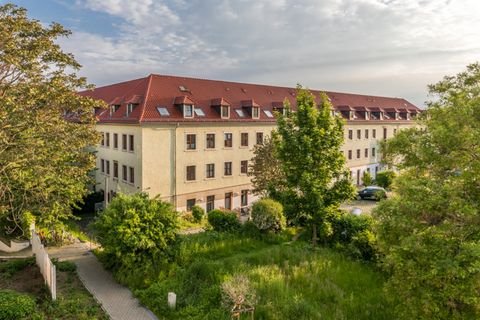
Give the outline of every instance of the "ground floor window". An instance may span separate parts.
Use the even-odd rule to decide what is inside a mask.
[[[242,190],[241,193],[241,205],[242,207],[247,206],[248,206],[248,190]]]
[[[187,211],[191,211],[193,206],[195,205],[196,201],[196,199],[187,199],[186,205]]]
[[[227,192],[229,193],[225,193],[225,209],[231,210],[232,208],[232,201],[233,193],[231,192]]]
[[[206,211],[209,212],[213,210],[214,210],[215,206],[214,207],[215,196],[213,195],[209,195],[211,196],[207,196],[206,207]]]

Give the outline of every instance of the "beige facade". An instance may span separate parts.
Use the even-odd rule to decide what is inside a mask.
[[[152,196],[160,195],[162,199],[170,201],[182,212],[195,203],[206,209],[225,207],[236,209],[250,205],[257,197],[251,193],[250,179],[245,172],[253,155],[253,148],[257,141],[268,136],[275,125],[271,122],[163,122],[165,123],[119,124],[97,123],[97,130],[104,135],[103,143],[97,148],[97,190],[107,190],[111,195],[117,192],[128,193],[143,191],[147,192]],[[376,172],[383,169],[380,164],[379,141],[393,136],[396,131],[414,125],[413,121],[405,120],[391,121],[371,120],[357,121],[346,121],[345,130],[345,143],[342,148],[352,175],[353,184],[361,184],[361,177],[364,171],[368,171],[375,177]]]

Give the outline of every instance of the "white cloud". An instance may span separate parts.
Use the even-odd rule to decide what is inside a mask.
[[[480,3],[475,0],[359,0],[355,1],[339,0],[189,0],[135,0],[78,0],[77,5],[85,9],[106,13],[120,19],[120,37],[112,38],[79,32],[64,43],[85,67],[84,73],[94,82],[102,84],[124,80],[154,72],[286,85],[294,85],[299,81],[313,88],[403,96],[420,105],[426,97],[426,84],[439,80],[443,75],[460,71],[467,64],[477,59],[480,52],[480,19],[478,15]]]

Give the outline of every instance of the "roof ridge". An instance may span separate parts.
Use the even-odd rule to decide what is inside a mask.
[[[142,110],[141,114],[139,118],[139,123],[144,121],[143,120],[147,103],[147,100],[149,96],[149,93],[153,76],[153,74],[150,74],[148,77],[148,82],[146,91],[144,100],[142,106]]]

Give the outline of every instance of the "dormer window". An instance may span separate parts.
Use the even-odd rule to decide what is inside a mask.
[[[365,120],[370,120],[370,112],[369,111],[365,111]]]
[[[259,111],[259,107],[252,107],[252,118],[257,119],[260,117]]]
[[[135,109],[138,105],[138,104],[129,103],[128,105],[127,103],[126,116],[128,117]]]
[[[220,106],[221,112],[221,117],[222,119],[226,119],[230,118],[230,107],[225,105],[221,105],[223,106]]]
[[[349,114],[349,120],[353,120],[356,119],[355,112],[356,111],[350,111]]]
[[[111,105],[110,108],[110,116],[112,116],[120,107],[120,105]]]
[[[194,116],[194,106],[189,104],[184,104],[183,107],[183,117],[186,118],[193,118]]]

